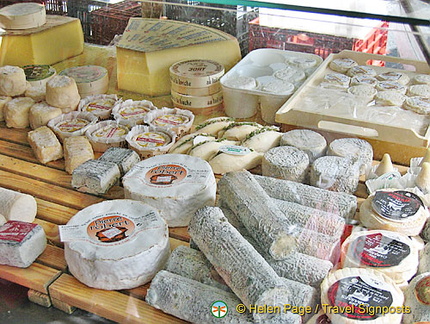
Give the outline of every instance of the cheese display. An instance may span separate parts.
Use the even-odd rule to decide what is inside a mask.
[[[63,141],[68,137],[84,135],[86,130],[91,126],[97,122],[97,117],[90,113],[84,112],[73,111],[68,113],[64,113],[50,120],[47,125],[49,127],[54,131],[61,141]]]
[[[114,185],[119,182],[120,176],[120,171],[118,165],[112,162],[100,160],[89,160],[77,166],[73,171],[71,183],[72,187],[82,192],[86,192],[96,194],[104,194]]]
[[[46,126],[50,120],[61,115],[63,113],[61,109],[56,107],[51,106],[45,102],[39,102],[41,103],[36,103],[30,108],[29,113],[29,122],[31,129],[35,129],[42,126]]]
[[[241,324],[253,323],[252,317],[249,312],[240,313],[233,310],[236,306],[242,303],[238,297],[234,294],[202,283],[164,270],[162,270],[155,276],[147,293],[146,302],[150,305],[166,313],[171,314],[181,319],[194,323],[204,323],[211,324],[224,323]],[[207,309],[214,310],[216,314],[225,315],[222,319],[216,317]],[[227,309],[226,304],[227,306],[232,309]],[[218,303],[215,301],[223,301]]]
[[[276,178],[289,180],[303,183],[307,182],[307,178],[310,164],[308,155],[303,151],[295,147],[289,146],[279,146],[271,149],[264,154],[262,161],[262,175]]]
[[[181,154],[167,154],[152,157],[135,164],[132,168],[123,178],[124,193],[126,198],[138,200],[145,202],[160,211],[160,215],[164,218],[170,227],[183,226],[188,225],[190,219],[196,210],[204,206],[214,204],[216,195],[216,183],[214,175],[211,168],[207,162],[201,159]]]
[[[365,140],[356,138],[341,138],[332,141],[329,145],[327,151],[327,155],[341,156],[342,157],[349,158],[359,163],[359,168],[360,174],[365,174],[366,172],[371,166],[373,159],[373,149],[370,143]]]
[[[323,156],[314,161],[310,169],[310,178],[309,183],[314,186],[331,191],[343,192],[353,194],[357,189],[360,175],[358,163],[354,163],[350,159],[338,156]]]
[[[430,300],[429,295],[430,277],[430,273],[427,268],[427,272],[421,274],[412,279],[409,285],[404,293],[405,299],[404,306],[407,310],[403,316],[403,323],[407,324],[418,323],[426,323],[430,322]]]
[[[67,76],[63,76],[57,75],[52,78],[47,82],[46,87],[46,102],[52,106],[56,107],[61,108],[64,113],[76,110],[81,98],[78,91],[77,85],[74,79]]]
[[[228,70],[239,61],[241,57],[239,44],[236,38],[228,34],[212,28],[200,25],[171,20],[166,20],[143,18],[131,18],[124,32],[123,36],[117,45],[117,81],[119,89],[140,93],[152,96],[165,95],[170,94],[170,76],[169,69],[174,63],[184,60],[200,59],[216,61]]]
[[[291,293],[283,281],[257,251],[242,236],[227,220],[220,209],[216,207],[203,207],[196,212],[192,218],[188,228],[190,235],[227,284],[245,305],[282,305],[290,303],[291,299]],[[275,314],[280,319],[287,321],[296,317],[290,312]],[[273,314],[261,314],[253,313],[254,319],[264,322],[264,318],[270,318]],[[249,278],[254,278],[250,282]]]
[[[49,65],[32,64],[30,65],[26,65],[22,67],[24,71],[26,78],[27,82],[32,86],[34,87],[41,86],[45,86],[47,82],[48,81],[54,76],[56,75],[56,69],[53,67]]]
[[[1,40],[0,53],[0,65],[12,65],[21,66],[33,64],[44,65],[51,65],[82,53],[83,51],[84,40],[81,22],[79,19],[65,16],[46,15],[46,23],[39,27],[22,30],[7,30],[0,33]]]
[[[265,127],[260,129],[259,129],[250,133],[246,137],[241,143],[242,146],[247,147],[257,152],[264,153],[275,147],[279,145],[282,134],[278,131],[279,129],[275,127]]]
[[[312,130],[304,129],[296,129],[283,133],[280,141],[280,145],[283,146],[287,145],[289,146],[293,146],[303,151],[307,154],[309,158],[309,162],[312,163],[318,158],[324,155],[326,151],[327,147],[327,142],[325,138],[320,134]]]
[[[22,193],[12,190],[0,187],[0,215],[2,215],[8,220],[14,220],[26,222],[33,222],[36,216],[37,212],[37,203],[34,197],[28,194]]]
[[[130,130],[126,125],[122,125],[115,121],[111,120],[105,120],[89,126],[85,131],[85,135],[89,140],[95,152],[102,152],[106,151],[109,147],[127,147],[126,136]]]
[[[139,163],[140,159],[137,153],[130,149],[124,148],[113,147],[108,149],[100,156],[99,160],[104,161],[112,162],[118,165],[122,177],[132,168],[134,164]]]
[[[168,152],[174,154],[187,154],[188,152],[193,146],[206,141],[215,141],[216,137],[209,134],[203,133],[199,133],[195,132],[197,133],[193,133],[185,135],[179,138],[170,148]]]
[[[403,312],[403,293],[391,279],[385,275],[375,270],[358,268],[345,268],[329,273],[321,285],[321,302],[328,310],[343,307],[348,307],[348,311],[326,311],[326,314],[333,323],[358,323],[364,321],[375,323],[401,323]]]
[[[170,129],[174,131],[178,136],[189,131],[194,121],[194,114],[188,110],[184,110],[176,108],[172,109],[164,107],[163,108],[149,111],[144,117],[144,121],[151,126],[156,126],[165,127]]]
[[[29,114],[30,108],[35,104],[34,100],[28,97],[16,97],[6,103],[3,110],[4,114],[4,118],[6,122],[6,126],[12,128],[25,128],[29,127],[30,123],[29,118]]]
[[[176,140],[176,133],[167,128],[163,127],[146,126],[142,125],[136,125],[126,134],[125,139],[129,147],[137,152],[141,158],[146,158],[161,154],[167,153],[167,152]]]
[[[109,82],[109,78],[107,69],[103,67],[94,65],[86,65],[84,66],[78,66],[67,68],[61,71],[59,75],[67,76],[73,78],[76,82],[79,94],[83,98],[90,96],[107,93]]]
[[[13,97],[5,96],[0,96],[0,121],[4,121],[4,107],[7,102],[13,99],[11,98]]]
[[[388,276],[397,284],[404,287],[410,279],[416,274],[418,266],[419,252],[411,239],[407,236],[396,232],[381,230],[372,230],[353,233],[343,242],[342,246],[341,261],[342,267],[357,268],[370,268],[381,272]]]
[[[244,170],[250,170],[260,165],[262,160],[263,154],[264,153],[256,152],[246,147],[235,145],[224,145],[219,148],[219,153],[212,158],[209,162],[212,169],[215,174],[224,174],[228,172]]]
[[[27,87],[26,77],[23,69],[17,66],[7,65],[0,67],[0,95],[6,96],[10,96],[12,97],[22,95],[25,91]]]
[[[140,286],[150,281],[154,276],[164,265],[170,253],[170,248],[168,236],[168,227],[155,209],[141,202],[120,199],[105,201],[86,207],[73,216],[66,225],[60,226],[60,236],[64,244],[65,258],[69,269],[73,276],[88,286],[101,289],[109,290],[128,289]]]
[[[48,126],[42,126],[32,131],[28,132],[27,137],[29,143],[37,159],[43,164],[45,164],[51,161],[57,160],[63,157],[63,151],[62,146],[58,139],[54,133]]]
[[[116,94],[98,94],[96,95],[86,96],[80,100],[78,107],[78,111],[83,111],[90,112],[101,120],[108,119],[111,115],[112,110],[114,106],[119,100]]]
[[[417,236],[421,231],[429,215],[429,213],[422,200],[417,194],[407,190],[386,189],[382,189],[374,192],[364,201],[360,208],[359,215],[360,222],[369,229],[379,229],[395,231],[410,236]]]
[[[88,139],[84,136],[74,136],[70,137],[65,137],[63,145],[63,149],[65,164],[65,171],[72,175],[73,170],[81,164],[89,160],[94,159],[94,152],[92,148],[91,144]]]
[[[129,99],[122,102],[118,102],[112,109],[112,114],[115,120],[122,124],[132,127],[139,124],[144,124],[144,118],[147,113],[151,110],[156,109],[152,102],[147,100],[136,101],[131,99]]]
[[[29,267],[46,248],[47,241],[45,233],[41,225],[20,221],[8,221],[2,226],[0,226],[0,264],[23,268]]]
[[[44,25],[46,22],[46,10],[43,4],[28,2],[26,3],[17,3],[10,5],[4,7],[0,9],[0,24],[1,28],[8,30],[9,29],[24,29],[35,28]]]

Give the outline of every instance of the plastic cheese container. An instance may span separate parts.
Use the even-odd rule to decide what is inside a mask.
[[[252,51],[224,75],[220,80],[223,92],[224,105],[224,109],[227,116],[237,118],[247,118],[251,117],[257,113],[260,105],[262,117],[264,121],[271,124],[275,123],[275,116],[276,112],[282,105],[301,85],[315,70],[322,62],[322,58],[317,55],[297,52],[272,49],[257,49]]]

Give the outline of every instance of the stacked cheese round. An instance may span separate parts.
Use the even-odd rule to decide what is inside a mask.
[[[32,87],[37,86],[45,86],[48,81],[53,77],[56,75],[56,69],[49,65],[36,65],[32,64],[34,65],[29,65],[23,66],[23,70],[24,70],[26,76],[26,80],[29,82]]]
[[[160,214],[167,222],[170,227],[181,226],[187,226],[192,216],[201,207],[214,204],[216,195],[216,181],[212,170],[208,163],[202,159],[181,154],[166,154],[152,157],[135,164],[131,170],[123,177],[123,182],[125,197],[128,198],[142,201],[150,205],[159,210]]]
[[[224,68],[220,63],[210,60],[195,59],[177,62],[170,67],[171,91],[171,95],[174,106],[183,109],[187,109],[196,114],[208,115],[214,112],[222,110],[223,104],[223,96],[219,80],[224,75]]]
[[[7,6],[3,7],[0,11],[0,27],[7,30],[24,29],[36,28],[41,26],[46,23],[46,10],[44,5],[42,4],[27,2],[22,3],[17,3]]]
[[[73,78],[76,82],[80,96],[83,98],[94,95],[107,93],[109,82],[108,72],[106,68],[100,66],[90,65],[85,66],[79,66],[68,68],[60,72],[60,76],[61,75],[67,76]]]
[[[62,231],[62,239],[64,243],[65,258],[71,273],[80,281],[88,286],[100,289],[113,290],[134,288],[149,282],[164,265],[170,253],[170,249],[167,225],[155,209],[141,202],[123,199],[105,201],[89,206],[80,211],[72,217]]]

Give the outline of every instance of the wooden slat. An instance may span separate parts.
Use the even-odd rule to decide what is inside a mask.
[[[62,301],[67,304],[87,311],[98,315],[113,321],[123,323],[138,323],[157,324],[161,323],[165,324],[172,323],[186,323],[179,319],[161,312],[150,306],[145,302],[141,300],[116,291],[109,291],[90,288],[80,282],[70,275],[62,274],[49,288],[49,293],[51,297]]]
[[[5,122],[0,122],[0,126],[1,130],[0,135],[0,139],[8,141],[15,143],[28,145],[27,138],[27,134],[29,130],[30,132],[30,128],[21,129],[15,128],[7,128],[5,124]]]
[[[175,238],[179,240],[186,241],[188,242],[190,238],[187,227],[175,227],[173,228],[169,228],[169,236]]]
[[[36,262],[61,271],[66,273],[67,268],[67,264],[64,255],[64,251],[62,248],[49,244],[48,244],[44,252],[37,258]]]
[[[42,199],[36,198],[37,204],[37,218],[43,220],[59,225],[63,225],[67,223],[70,219],[72,217],[80,210],[78,209],[63,206],[57,203],[53,203]]]
[[[27,293],[27,296],[30,301],[44,307],[48,307],[47,308],[52,306],[52,302],[48,294],[45,294],[32,289],[29,289]]]
[[[42,220],[36,218],[33,222],[42,226],[45,232],[47,239],[50,243],[58,246],[62,246],[63,244],[60,239],[58,225]]]
[[[0,278],[4,279],[28,288],[44,293],[48,293],[48,286],[53,282],[60,276],[62,272],[58,270],[54,269],[38,263],[33,263],[30,267],[26,268],[20,268],[9,266],[4,265],[0,265]]]

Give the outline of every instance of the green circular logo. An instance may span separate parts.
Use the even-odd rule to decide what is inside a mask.
[[[211,313],[214,317],[218,318],[222,318],[226,316],[228,312],[228,307],[226,303],[222,301],[215,301],[211,306]]]

